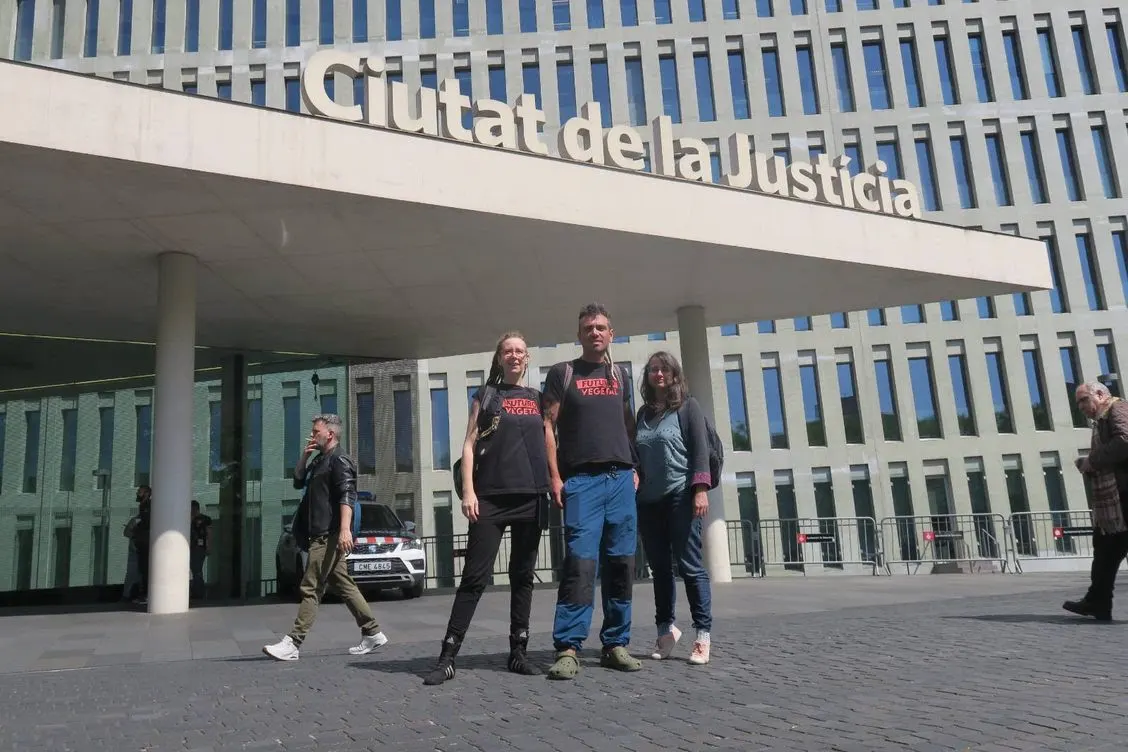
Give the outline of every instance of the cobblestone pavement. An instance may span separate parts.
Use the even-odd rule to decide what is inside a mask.
[[[422,687],[420,676],[434,661],[436,641],[392,642],[378,654],[357,659],[334,650],[306,652],[297,664],[279,664],[255,656],[102,666],[74,670],[10,673],[0,677],[0,750],[233,752],[237,750],[359,750],[434,751],[711,750],[715,749],[862,752],[882,750],[1100,752],[1123,749],[1128,733],[1126,624],[1101,625],[1060,612],[1061,599],[1078,594],[1075,576],[1053,590],[880,605],[728,617],[716,627],[712,665],[696,668],[685,663],[686,645],[668,662],[646,661],[640,673],[618,674],[597,667],[595,649],[586,652],[581,676],[572,683],[514,676],[504,672],[505,638],[494,636],[468,641],[456,679],[437,688]],[[635,654],[645,651],[652,636],[649,613],[636,613]],[[551,654],[538,650],[535,659],[547,665]],[[839,589],[874,585],[843,581]]]

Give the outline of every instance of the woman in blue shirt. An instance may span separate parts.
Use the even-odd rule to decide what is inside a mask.
[[[685,586],[696,635],[689,662],[700,665],[710,662],[711,588],[702,553],[702,519],[707,513],[710,482],[709,447],[705,418],[699,403],[690,395],[680,363],[668,352],[657,352],[649,358],[640,391],[645,404],[638,411],[636,440],[640,464],[640,484],[637,492],[638,522],[644,548],[653,576],[658,637],[651,657],[658,660],[669,658],[682,633],[675,625],[675,587],[673,564],[675,559]]]

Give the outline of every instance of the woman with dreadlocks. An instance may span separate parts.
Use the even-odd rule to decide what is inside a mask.
[[[425,685],[437,685],[455,677],[455,660],[493,568],[503,534],[508,526],[512,533],[509,575],[511,594],[509,671],[526,676],[541,673],[528,662],[527,648],[534,573],[542,527],[546,524],[549,480],[539,391],[523,385],[529,360],[526,340],[519,332],[508,332],[498,340],[486,384],[473,396],[460,466],[462,511],[470,522],[468,544],[461,582],[455,598],[437,666],[425,677]]]

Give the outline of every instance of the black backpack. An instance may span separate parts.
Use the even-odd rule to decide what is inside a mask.
[[[486,450],[483,440],[489,437],[497,428],[500,422],[501,414],[500,394],[494,385],[486,384],[478,391],[479,409],[477,418],[478,436],[474,446],[475,470],[478,457]],[[455,494],[461,499],[463,494],[462,461],[461,456],[453,465],[451,469]]]

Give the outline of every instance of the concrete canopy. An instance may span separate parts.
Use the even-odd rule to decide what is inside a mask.
[[[673,330],[680,305],[703,304],[709,325],[1043,289],[1052,282],[1041,242],[630,172],[314,118],[0,61],[0,166],[0,326],[8,331],[152,341],[155,332],[157,254],[174,249],[200,260],[197,343],[206,346],[381,357],[427,357],[490,349],[499,331],[520,327],[535,345],[572,339],[577,309],[595,299],[611,308],[617,335]]]

